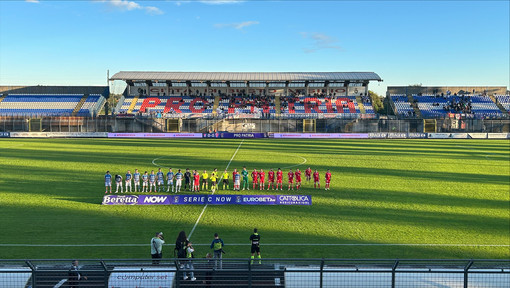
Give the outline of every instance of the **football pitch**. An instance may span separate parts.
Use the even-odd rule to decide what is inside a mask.
[[[510,141],[500,140],[223,140],[72,139],[1,139],[0,144],[0,259],[79,258],[150,258],[150,240],[155,232],[163,231],[166,242],[163,252],[163,258],[172,257],[175,240],[179,231],[193,232],[190,239],[196,248],[196,257],[204,257],[216,231],[224,241],[227,258],[246,258],[250,256],[249,237],[254,227],[259,228],[262,258],[488,258],[501,259],[510,257]],[[230,174],[234,168],[260,169],[283,168],[285,184],[288,168],[305,170],[308,166],[319,171],[323,186],[325,169],[330,169],[332,174],[331,191],[317,190],[305,181],[301,191],[217,191],[216,194],[290,194],[311,195],[313,204],[309,206],[210,205],[118,206],[101,205],[104,194],[104,174],[107,169],[114,175],[138,168],[141,172],[167,168],[223,171],[228,166]]]

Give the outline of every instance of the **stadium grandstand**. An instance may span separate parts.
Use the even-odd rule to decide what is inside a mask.
[[[109,95],[109,88],[106,86],[99,86],[95,87],[91,86],[0,86],[0,116],[44,117],[53,116],[77,116],[90,117],[98,115]]]
[[[376,116],[368,92],[369,81],[383,81],[375,72],[242,72],[128,72],[121,71],[112,76],[109,80],[121,80],[127,82],[127,87],[115,110],[116,114],[135,114],[160,113],[166,116],[177,114],[181,116],[190,116],[198,114],[223,115],[242,115],[255,118],[268,118],[272,115],[291,114],[297,118],[313,115],[326,114],[336,118],[370,118]]]
[[[499,118],[508,117],[510,110],[510,98],[506,87],[433,87],[411,86],[401,86],[397,87],[388,87],[387,94],[396,115],[403,118],[410,117],[416,117],[425,119],[450,117],[453,115],[458,115],[468,118],[498,119]]]

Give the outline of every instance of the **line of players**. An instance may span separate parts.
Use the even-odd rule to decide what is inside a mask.
[[[226,169],[220,177],[216,168],[209,176],[206,170],[201,174],[196,170],[190,171],[189,167],[183,174],[180,168],[175,174],[170,167],[166,175],[167,188],[166,192],[180,192],[182,188],[194,192],[200,192],[200,177],[202,180],[202,190],[209,190],[209,184],[208,180],[210,177],[211,183],[211,192],[217,191],[219,181],[223,180],[223,190],[230,189],[229,178],[230,175]],[[137,168],[133,174],[128,169],[124,180],[126,192],[146,192],[151,193],[154,187],[154,192],[161,192],[165,190],[164,184],[165,180],[164,174],[159,167],[157,174],[153,169],[149,175],[147,171],[141,175]],[[234,180],[233,191],[240,191],[242,181],[242,190],[249,189],[248,170],[244,166],[240,173],[235,168],[231,175]],[[268,173],[267,190],[283,190],[283,171],[279,167],[275,174],[272,168]],[[302,183],[301,172],[298,168],[294,173],[291,168],[287,174],[288,190],[294,190],[294,177],[296,190],[300,190]],[[261,168],[258,172],[255,168],[251,173],[253,189],[265,190],[265,180],[266,174]],[[314,188],[320,189],[320,178],[319,173],[316,169],[313,173],[309,166],[305,171],[305,178],[307,182],[311,181],[312,175],[314,180]],[[114,179],[116,184],[116,193],[120,192],[124,193],[123,179],[122,175],[117,174]],[[108,186],[112,194],[112,176],[108,170],[105,176],[105,194],[108,193]],[[329,168],[325,175],[325,190],[330,190],[331,174]],[[134,189],[132,189],[132,181],[134,184]],[[182,184],[184,178],[184,188]]]

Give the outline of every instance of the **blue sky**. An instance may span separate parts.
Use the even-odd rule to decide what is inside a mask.
[[[0,1],[0,85],[105,85],[107,68],[111,75],[122,70],[157,71],[347,71],[374,71],[384,79],[384,83],[372,83],[371,90],[384,94],[386,86],[415,84],[432,85],[509,85],[509,1],[227,1],[43,1]]]

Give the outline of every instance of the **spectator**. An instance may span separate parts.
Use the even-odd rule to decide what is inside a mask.
[[[73,262],[72,260],[72,264],[71,268],[68,273],[68,287],[71,288],[76,288],[80,287],[80,283],[88,279],[87,276],[83,275],[80,270],[79,266],[79,262],[78,260],[74,260]]]
[[[194,273],[193,271],[194,269],[192,259],[193,258],[194,258],[193,252],[194,254],[194,248],[192,247],[192,243],[189,241],[188,240],[186,251],[186,259],[187,257],[188,261],[186,261],[186,267],[185,267],[187,271],[191,271],[189,273],[190,277],[187,276],[187,272],[185,271],[183,275],[183,280],[186,280],[190,278],[191,281],[195,281],[197,279],[194,277]]]
[[[178,259],[182,259],[186,258],[186,250],[189,242],[186,236],[185,231],[180,231],[176,240],[176,245],[174,249],[174,255],[176,255]],[[185,266],[181,263],[180,264],[179,262],[181,270]]]
[[[222,258],[224,243],[222,239],[220,237],[219,239],[218,233],[215,233],[214,235],[214,239],[211,244],[210,247],[214,251],[214,255],[213,253],[215,259],[220,259],[219,262],[219,269],[222,269]],[[218,260],[215,260],[215,269],[217,268]]]
[[[163,233],[164,232],[159,232],[154,235],[156,236],[151,239],[151,254],[152,260],[153,258],[152,264],[156,265],[159,264],[160,260],[153,260],[156,259],[161,259],[162,257],[162,250],[164,242]]]

